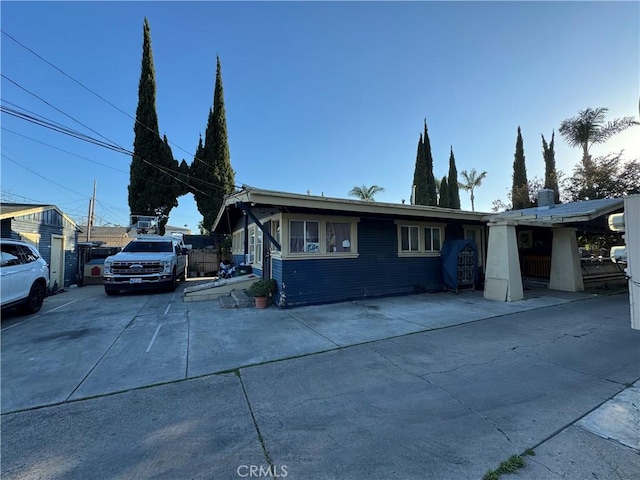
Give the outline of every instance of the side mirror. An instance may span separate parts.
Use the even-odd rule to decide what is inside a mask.
[[[186,248],[182,248],[181,251],[182,255],[187,255],[188,253],[188,249]]]

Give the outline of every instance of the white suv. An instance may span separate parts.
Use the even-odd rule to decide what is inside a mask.
[[[25,313],[35,313],[39,311],[46,295],[49,282],[49,271],[48,266],[35,247],[25,242],[2,238],[0,242],[1,247],[0,270],[0,287],[1,291],[0,300],[2,309],[17,306]]]

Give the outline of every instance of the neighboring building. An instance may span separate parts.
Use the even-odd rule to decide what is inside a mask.
[[[121,248],[128,244],[131,240],[133,238],[129,236],[128,227],[116,226],[92,226],[89,232],[87,226],[79,226],[83,232],[79,239],[82,242],[92,242],[98,244],[102,247],[117,247]]]
[[[167,225],[165,227],[165,236],[169,236],[175,233],[176,234],[180,234],[184,236],[187,235],[191,235],[191,231],[189,228],[183,227],[179,227]]]
[[[1,203],[0,208],[0,235],[4,238],[10,238],[23,240],[35,245],[49,266],[50,272],[50,288],[54,289],[69,286],[77,282],[78,259],[77,252],[77,246],[80,230],[76,224],[65,214],[54,205],[41,205],[10,203]]]
[[[226,197],[213,228],[214,233],[231,234],[234,263],[252,264],[253,273],[277,280],[278,290],[275,302],[282,307],[335,302],[356,299],[443,290],[443,264],[440,252],[448,240],[473,239],[477,248],[476,261],[480,268],[475,280],[481,281],[485,255],[486,235],[484,213],[415,205],[393,204],[268,191],[245,186],[242,191]]]

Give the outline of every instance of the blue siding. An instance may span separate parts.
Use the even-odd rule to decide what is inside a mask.
[[[280,306],[293,306],[344,301],[364,298],[397,295],[442,290],[442,265],[440,257],[425,257],[399,258],[397,252],[397,228],[393,220],[379,220],[363,218],[358,225],[358,243],[359,259],[334,259],[274,260],[272,277],[277,280],[279,289],[276,301]]]

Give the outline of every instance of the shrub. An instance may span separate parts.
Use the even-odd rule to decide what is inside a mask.
[[[259,280],[251,285],[249,289],[249,294],[254,297],[266,297],[270,296],[277,291],[277,282],[273,279],[266,279],[264,280]]]

